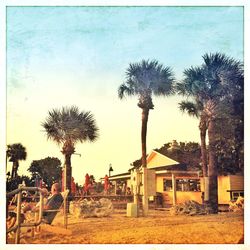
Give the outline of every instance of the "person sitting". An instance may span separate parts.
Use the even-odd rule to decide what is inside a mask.
[[[60,192],[60,186],[58,183],[54,183],[51,188],[51,194],[48,198],[43,208],[44,209],[43,214],[44,223],[51,224],[57,213],[57,211],[50,212],[46,212],[46,210],[58,210],[63,202],[63,198]],[[37,211],[40,209],[36,206],[35,210],[34,208],[33,210]]]
[[[54,183],[51,188],[51,194],[48,198],[46,203],[44,207],[44,210],[58,210],[61,206],[63,202],[63,198],[60,192],[60,187],[58,183]],[[44,219],[46,223],[51,224],[53,220],[57,213],[57,211],[53,212],[48,212],[44,211],[43,214]]]
[[[45,211],[48,210],[58,210],[63,202],[63,198],[60,192],[60,186],[58,183],[54,183],[51,188],[51,193],[43,207],[43,221],[48,224],[51,224],[57,213],[57,211]],[[22,208],[22,213],[26,213],[26,212],[31,210],[31,211],[35,212],[39,211],[39,204],[35,205],[37,206],[32,206],[29,204],[26,205],[26,206]]]

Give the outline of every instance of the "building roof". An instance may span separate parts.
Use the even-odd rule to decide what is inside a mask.
[[[153,149],[147,157],[147,168],[156,170],[156,174],[165,173],[167,170],[167,172],[172,171],[172,172],[177,171],[185,171],[187,172],[186,164],[182,164],[154,150]],[[129,179],[130,177],[130,171],[137,168],[138,167],[130,168],[128,172],[115,175],[109,177],[109,180],[118,180],[118,179],[122,180]]]
[[[153,149],[149,155],[148,154],[147,161],[147,168],[156,168],[172,166],[176,165],[180,165],[180,163],[158,152],[154,150]]]
[[[130,179],[130,173],[128,170],[128,172],[115,175],[110,176],[109,179],[110,180],[126,179]],[[102,177],[101,179],[103,179]]]
[[[180,163],[170,158],[164,154],[159,152],[155,150],[152,150],[147,156],[147,168],[154,169],[162,168],[166,169],[167,168],[169,169],[173,167],[174,169],[179,170],[186,170],[186,164],[182,163]],[[132,168],[128,169],[131,170],[137,169],[143,167],[141,166],[141,162],[142,161],[139,160],[135,161],[136,165]]]

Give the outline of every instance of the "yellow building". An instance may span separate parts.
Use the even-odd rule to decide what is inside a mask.
[[[148,181],[149,185],[154,186],[157,194],[162,196],[163,200],[163,206],[172,205],[172,204],[181,203],[188,200],[194,200],[202,204],[202,192],[204,192],[203,179],[200,175],[200,171],[188,171],[187,166],[176,161],[156,151],[152,150],[147,159],[147,168],[154,171],[156,173]],[[243,176],[237,175],[230,175],[226,176],[218,176],[218,200],[219,204],[228,204],[230,200],[235,199],[240,195],[244,195],[244,180]],[[111,176],[109,178],[115,185],[117,190],[118,185],[129,187],[132,192],[136,192],[135,188],[136,184],[134,183],[135,179],[133,175],[135,173],[135,169],[130,169],[127,173]],[[140,169],[136,171],[140,173]]]

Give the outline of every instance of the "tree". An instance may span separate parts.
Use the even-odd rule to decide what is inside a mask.
[[[188,170],[200,170],[201,147],[200,147],[199,143],[195,142],[180,142],[174,141],[175,145],[175,147],[173,147],[173,143],[168,143],[164,144],[161,148],[153,149],[156,151],[180,163],[186,164]]]
[[[23,176],[18,176],[13,179],[7,178],[6,183],[6,191],[9,192],[18,188],[19,184],[22,184],[24,182],[26,186],[30,187],[32,186],[32,182],[33,180],[29,176],[21,175]]]
[[[33,160],[28,170],[31,174],[32,175],[32,179],[34,180],[39,176],[48,186],[50,188],[54,182],[58,182],[61,178],[62,167],[61,166],[61,162],[58,158],[53,157],[49,157],[39,160]]]
[[[17,143],[15,144],[7,145],[7,149],[6,154],[7,158],[9,158],[9,162],[13,162],[11,177],[11,179],[15,179],[17,177],[17,173],[19,165],[19,161],[22,160],[26,160],[27,154],[26,149],[21,143]]]
[[[217,190],[218,182],[217,184],[218,169],[216,155],[216,123],[218,123],[218,119],[224,119],[221,115],[223,112],[221,102],[233,99],[234,92],[242,82],[243,76],[243,72],[242,63],[219,53],[213,54],[204,54],[203,59],[204,63],[199,67],[192,67],[184,71],[184,79],[179,83],[177,85],[178,92],[186,96],[196,98],[203,108],[201,113],[206,117],[209,144],[208,157],[208,169],[207,186],[205,185],[208,196],[205,195],[205,200],[211,213],[217,213],[218,209],[218,195]]]
[[[243,172],[244,153],[244,149],[243,126],[242,128],[243,121],[239,119],[239,114],[235,115],[234,112],[230,112],[223,120],[221,119],[217,121],[216,128],[217,133],[216,136],[216,151],[217,163],[219,167],[218,170],[221,175],[234,174],[241,172]]]
[[[139,63],[131,63],[126,71],[126,78],[125,82],[121,85],[118,90],[118,95],[121,100],[126,96],[135,96],[135,95],[139,97],[138,107],[142,109],[142,117],[141,136],[142,158],[142,165],[145,169],[147,165],[146,160],[146,146],[147,126],[149,111],[154,108],[152,100],[152,94],[159,96],[167,96],[173,94],[174,75],[169,67],[165,67],[156,60],[151,61],[147,60],[143,60]]]
[[[62,145],[62,151],[61,151],[65,158],[65,168],[66,182],[65,189],[71,190],[71,179],[72,175],[71,160],[71,156],[75,151],[75,144],[80,141],[81,143],[86,141],[93,142],[98,138],[98,129],[93,115],[89,111],[87,112],[84,111],[80,112],[78,108],[74,106],[69,107],[64,107],[60,110],[58,109],[54,109],[49,112],[48,116],[45,121],[42,125],[45,130],[47,134],[47,138],[55,141],[58,145]]]
[[[199,126],[200,133],[201,149],[202,169],[203,178],[208,176],[207,157],[206,135],[207,134],[208,122],[207,116],[203,109],[203,104],[196,98],[195,97],[193,102],[187,101],[183,101],[179,103],[179,109],[183,112],[187,112],[190,116],[194,116],[200,119]]]

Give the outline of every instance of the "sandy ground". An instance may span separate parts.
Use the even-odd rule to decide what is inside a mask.
[[[190,216],[179,215],[175,216],[170,215],[168,211],[162,211],[150,210],[149,215],[145,217],[134,218],[126,217],[126,210],[116,210],[112,216],[104,218],[76,218],[72,215],[69,215],[68,223],[68,229],[61,229],[63,224],[63,219],[62,215],[58,214],[54,221],[52,226],[42,228],[41,232],[32,237],[31,234],[22,234],[21,243],[36,244],[110,244],[171,244],[204,244],[211,243],[236,244],[243,235],[243,212],[227,212],[216,215]],[[13,243],[13,239],[9,239],[9,243]]]

